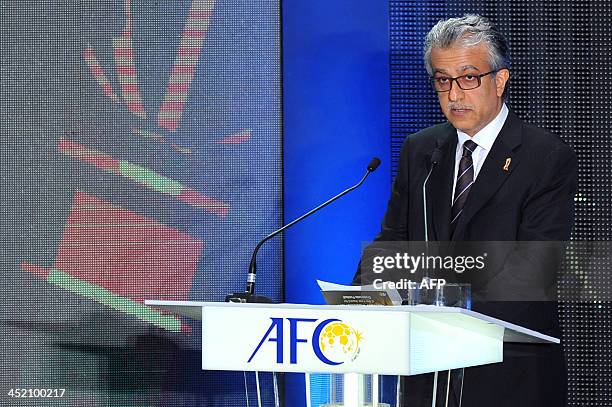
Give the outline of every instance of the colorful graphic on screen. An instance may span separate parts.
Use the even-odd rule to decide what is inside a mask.
[[[50,270],[27,263],[22,264],[22,269],[33,273],[60,287],[169,330],[178,331],[181,327],[180,320],[163,314],[144,305],[145,299],[187,300],[204,243],[186,234],[82,192],[76,192],[73,205],[54,265]]]
[[[146,299],[221,301],[229,293],[243,289],[250,253],[258,240],[279,226],[282,219],[282,177],[279,6],[277,1],[171,0],[156,3],[142,0],[102,0],[91,2],[60,0],[56,2],[8,2],[2,6],[3,45],[2,82],[2,163],[11,171],[3,179],[3,210],[9,221],[4,260],[0,335],[16,339],[0,359],[1,383],[15,386],[35,382],[50,388],[68,386],[67,396],[57,405],[239,405],[244,403],[244,377],[203,374],[193,354],[200,347],[198,322],[144,305]],[[282,241],[276,240],[260,253],[260,293],[281,300]],[[0,394],[2,406],[16,402]]]

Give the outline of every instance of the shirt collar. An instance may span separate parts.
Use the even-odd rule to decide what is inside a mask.
[[[487,151],[491,149],[494,142],[497,136],[501,130],[506,120],[509,111],[505,103],[504,103],[497,116],[489,123],[472,137],[471,137],[462,131],[457,129],[458,141],[461,147],[465,141],[470,139],[475,142],[478,146],[483,148]]]

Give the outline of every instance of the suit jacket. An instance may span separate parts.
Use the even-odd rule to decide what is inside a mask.
[[[439,163],[434,166],[426,188],[428,231],[430,240],[455,242],[476,241],[535,241],[544,242],[569,240],[574,218],[574,199],[577,181],[577,161],[574,151],[557,137],[546,131],[524,123],[511,110],[470,191],[461,216],[452,235],[450,225],[451,200],[457,141],[456,129],[449,123],[433,126],[408,137],[401,150],[399,169],[377,241],[422,241],[425,237],[422,186],[430,168],[433,151],[439,149]],[[539,301],[555,287],[556,269],[550,267],[551,250],[534,249],[533,245],[505,254],[504,262],[486,273],[471,277],[474,310],[560,337],[556,303]],[[560,346],[506,345],[504,363],[466,369],[463,406],[489,405],[493,399],[498,406],[563,406],[565,398],[565,370]],[[423,392],[408,390],[426,405],[430,399],[421,397]],[[353,282],[359,283],[367,272],[359,270]],[[414,398],[409,405],[422,405]]]
[[[499,241],[561,241],[569,239],[574,217],[574,196],[576,188],[576,157],[572,149],[557,137],[543,130],[524,123],[511,110],[471,189],[452,238],[450,227],[450,214],[457,138],[456,129],[448,122],[425,129],[407,138],[401,151],[399,172],[394,182],[392,194],[380,233],[375,240],[395,241],[400,240],[418,241],[424,239],[422,185],[430,166],[431,154],[437,147],[440,151],[440,162],[433,170],[427,186],[428,215],[430,239],[439,241],[460,240]],[[506,172],[503,168],[507,159],[511,159]]]

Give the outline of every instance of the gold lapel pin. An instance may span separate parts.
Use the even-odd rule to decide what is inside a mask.
[[[505,163],[502,169],[505,171],[509,171],[509,167],[511,163],[511,157],[507,157],[509,158],[506,158]]]

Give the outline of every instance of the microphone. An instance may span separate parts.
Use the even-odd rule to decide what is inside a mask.
[[[427,207],[426,186],[429,179],[434,169],[440,162],[442,153],[438,146],[436,146],[431,155],[430,160],[430,168],[422,186],[423,204],[424,230],[424,234],[425,248],[426,256],[429,256],[429,243],[428,228]],[[429,269],[425,268],[425,273],[421,282],[425,282],[429,283],[430,279],[429,274]],[[402,301],[402,305],[411,305],[410,301],[411,300],[407,299]],[[425,299],[425,303],[429,304],[429,299]]]
[[[435,166],[440,162],[442,151],[436,146],[432,153],[430,160],[430,168],[428,173],[423,183],[422,189],[423,201],[424,230],[424,234],[425,248],[427,255],[429,255],[429,240],[428,229],[427,206],[426,186]],[[429,281],[429,270],[425,267],[425,274],[422,281]]]
[[[304,214],[291,222],[285,225],[263,238],[256,246],[252,254],[248,272],[246,290],[245,292],[231,294],[226,297],[226,302],[268,303],[272,303],[272,300],[264,296],[255,295],[256,261],[256,257],[259,250],[264,243],[285,230],[311,215],[362,185],[370,173],[374,172],[382,162],[379,158],[375,157],[369,162],[366,172],[359,182],[353,186],[345,190],[323,203]]]
[[[432,165],[437,165],[439,162],[440,161],[442,152],[439,147],[436,147],[432,153],[431,159],[430,160]]]
[[[367,172],[366,177],[370,173],[375,171],[381,163],[381,161],[378,157],[374,157],[370,162],[367,167],[368,174]]]
[[[422,190],[423,198],[423,206],[424,224],[425,238],[425,242],[429,241],[428,231],[427,212],[427,207],[426,186],[429,179],[433,170],[440,160],[441,156],[441,151],[437,146],[433,151],[430,160],[430,168],[428,173],[423,184]]]

